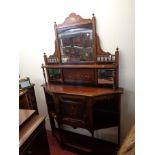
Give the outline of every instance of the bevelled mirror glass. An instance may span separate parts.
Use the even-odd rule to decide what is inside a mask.
[[[93,48],[93,35],[92,24],[88,24],[86,25],[63,28],[57,30],[58,34],[59,45],[61,56],[61,62],[64,63],[91,63],[94,61]]]

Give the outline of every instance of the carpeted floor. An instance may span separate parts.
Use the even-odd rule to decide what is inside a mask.
[[[51,131],[47,131],[47,135],[50,148],[50,151],[51,155],[78,155],[78,154],[65,150],[62,149],[55,138],[54,136],[53,138]]]

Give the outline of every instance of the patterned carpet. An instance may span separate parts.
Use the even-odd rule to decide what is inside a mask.
[[[78,154],[65,150],[62,149],[55,138],[54,136],[53,138],[51,131],[47,131],[47,135],[50,148],[50,151],[51,155],[78,155]]]

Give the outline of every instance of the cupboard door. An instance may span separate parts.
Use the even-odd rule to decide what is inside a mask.
[[[105,95],[107,96],[98,97],[95,101],[94,107],[93,109],[94,125],[94,129],[108,128],[109,127],[118,126],[119,122],[119,104],[118,95]]]
[[[59,109],[60,107],[59,111],[60,123],[66,124],[70,125],[74,127],[85,127],[86,125],[86,99],[84,97],[69,95],[58,95],[59,105]]]

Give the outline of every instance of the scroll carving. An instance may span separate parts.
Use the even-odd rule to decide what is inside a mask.
[[[110,55],[110,53],[108,52],[103,51],[100,45],[99,37],[100,36],[96,35],[96,42],[97,46],[96,44],[97,48],[97,55]]]

